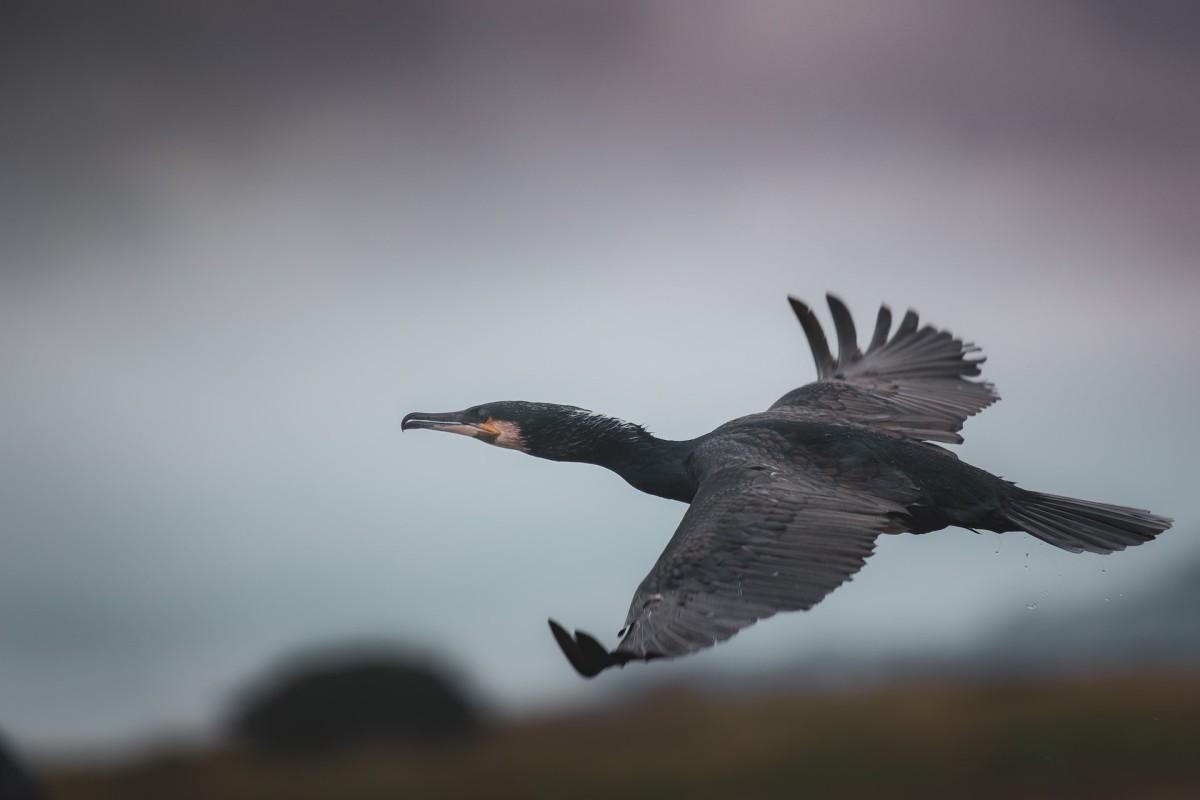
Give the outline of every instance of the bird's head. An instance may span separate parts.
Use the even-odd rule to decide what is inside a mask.
[[[474,406],[461,411],[449,412],[413,412],[404,417],[401,424],[401,430],[428,429],[459,434],[475,438],[492,445],[525,451],[526,447],[523,435],[527,422],[533,415],[533,404],[520,401],[505,401]]]
[[[522,401],[500,401],[471,407],[462,411],[437,413],[413,412],[404,417],[401,424],[402,430],[426,428],[465,435],[496,446],[518,450],[538,457],[556,460],[591,460],[611,447],[643,440],[649,435],[639,426],[573,406]]]

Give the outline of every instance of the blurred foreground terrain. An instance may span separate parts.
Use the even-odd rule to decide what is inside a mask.
[[[1011,682],[905,682],[862,691],[822,693],[795,691],[707,694],[683,689],[655,691],[603,712],[577,712],[495,726],[472,741],[442,748],[403,746],[354,749],[307,759],[257,756],[238,750],[164,752],[125,764],[52,770],[47,780],[53,797],[80,798],[690,797],[874,796],[1188,798],[1200,795],[1200,674],[1149,672],[1137,675]]]
[[[891,657],[813,655],[790,665],[724,673],[701,670],[666,680],[652,666],[622,671],[639,682],[622,689],[610,681],[580,682],[593,701],[537,714],[498,715],[452,668],[397,647],[342,647],[289,657],[246,687],[227,716],[224,736],[207,745],[159,745],[118,760],[49,761],[41,772],[53,798],[113,798],[658,797],[858,797],[1200,798],[1200,628],[1194,616],[1200,590],[1200,563],[1183,564],[1131,597],[1096,597],[1059,610],[1024,611],[957,653],[920,651]]]

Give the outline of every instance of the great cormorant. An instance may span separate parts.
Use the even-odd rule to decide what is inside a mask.
[[[786,394],[765,411],[736,419],[687,442],[662,440],[637,425],[572,406],[516,401],[494,402],[451,413],[412,413],[403,418],[402,429],[427,428],[462,434],[550,460],[591,463],[611,469],[640,491],[691,504],[670,541],[634,595],[617,648],[611,651],[583,631],[572,635],[551,619],[550,628],[571,665],[586,678],[631,661],[680,656],[706,648],[777,612],[810,609],[860,569],[881,533],[924,533],[950,526],[997,532],[1024,531],[1056,547],[1075,552],[1108,553],[1151,540],[1173,521],[1142,510],[1029,491],[969,464],[936,443],[960,443],[963,422],[999,399],[990,382],[974,381],[984,360],[977,347],[929,325],[919,326],[916,312],[909,310],[892,336],[890,309],[881,305],[867,351],[859,350],[853,319],[841,299],[826,295],[839,342],[835,359],[813,310],[793,296],[788,299],[805,332],[816,363],[818,379]]]

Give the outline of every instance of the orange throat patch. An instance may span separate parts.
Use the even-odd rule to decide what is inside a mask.
[[[502,421],[489,418],[482,426],[490,433],[494,433],[496,437],[491,443],[496,446],[524,451],[525,445],[520,433],[520,427],[515,423],[508,421]]]

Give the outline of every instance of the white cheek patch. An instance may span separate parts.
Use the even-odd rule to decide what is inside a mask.
[[[526,449],[525,444],[520,434],[520,429],[518,425],[509,421],[492,420],[491,425],[500,433],[492,443],[496,446],[523,451]]]

